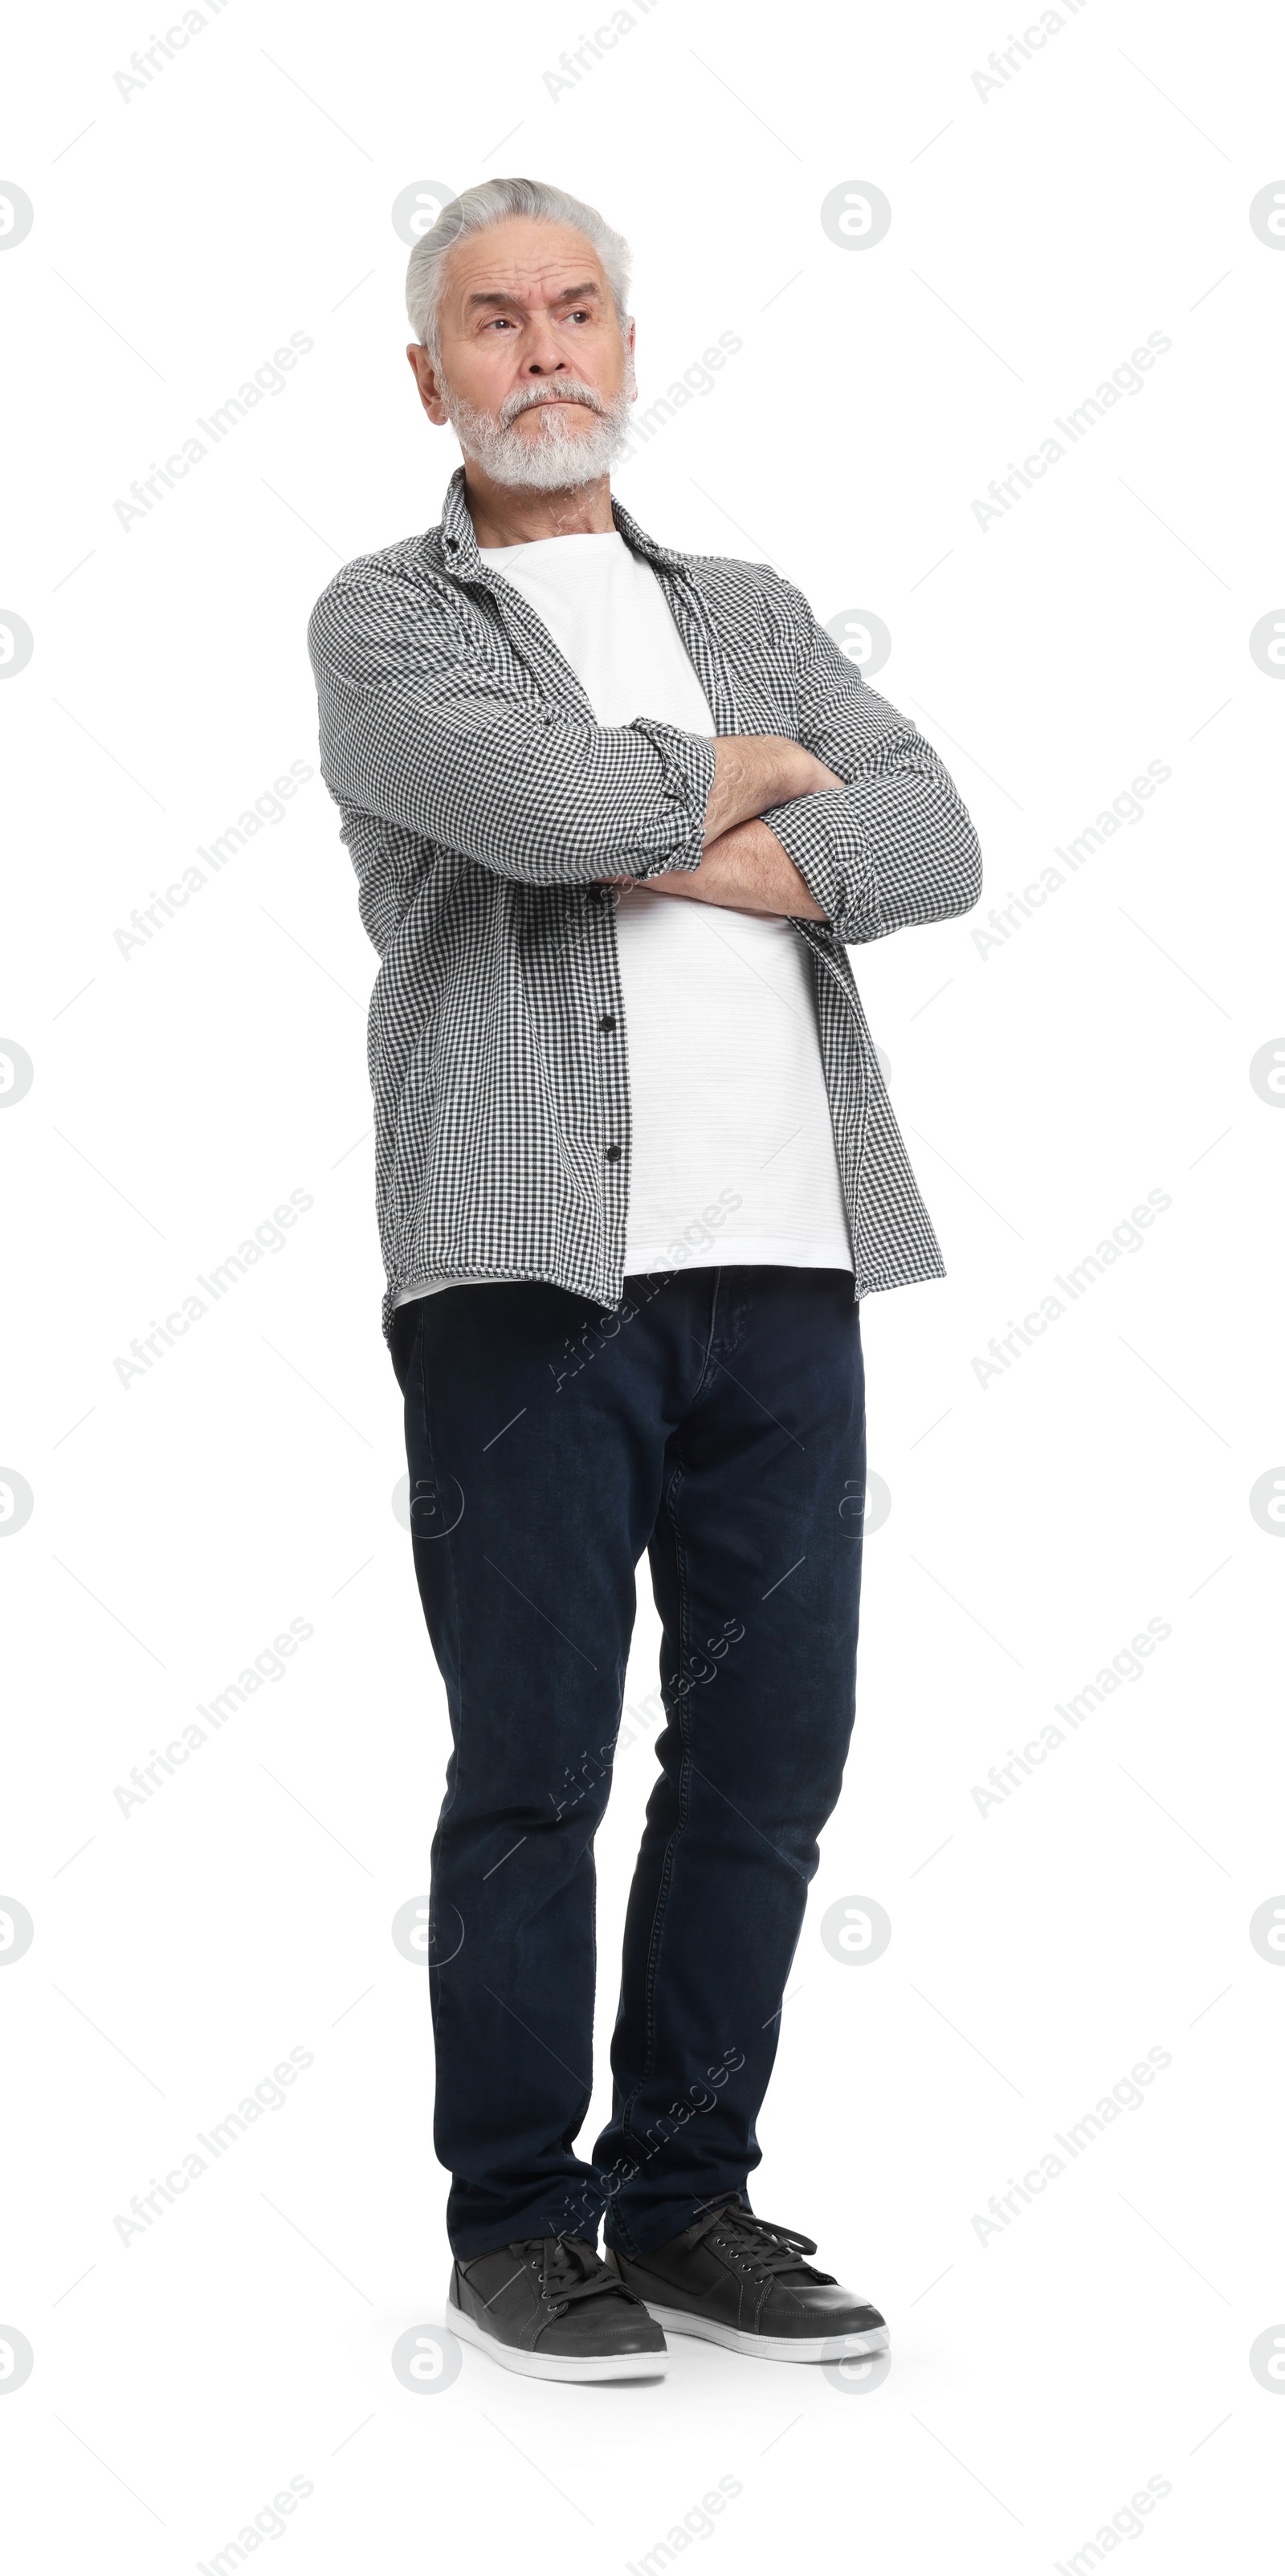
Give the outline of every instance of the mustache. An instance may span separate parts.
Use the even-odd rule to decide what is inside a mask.
[[[519,388],[504,401],[497,416],[500,429],[506,429],[528,409],[553,403],[574,401],[601,415],[605,414],[606,404],[594,389],[580,380],[566,378],[555,388]]]

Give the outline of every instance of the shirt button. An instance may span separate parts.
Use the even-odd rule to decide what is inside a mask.
[[[610,1162],[618,1161],[621,1156],[621,1147],[617,1144],[611,1144],[606,1147],[606,1159]]]
[[[613,1014],[601,1015],[598,1026],[603,1033],[613,1032],[616,1027],[616,1020]]]

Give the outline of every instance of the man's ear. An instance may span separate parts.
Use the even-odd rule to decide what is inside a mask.
[[[421,403],[429,419],[436,425],[444,425],[446,414],[437,385],[435,372],[427,348],[418,342],[407,345],[406,356],[416,380]]]

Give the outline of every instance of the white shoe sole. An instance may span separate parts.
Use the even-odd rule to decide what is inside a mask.
[[[787,2362],[836,2362],[888,2352],[891,2341],[886,2327],[853,2334],[799,2339],[764,2336],[646,2301],[648,2312],[664,2331],[706,2339],[743,2355]]]
[[[664,2377],[671,2358],[667,2350],[583,2357],[546,2354],[514,2347],[502,2342],[447,2299],[446,2326],[458,2338],[487,2353],[500,2366],[530,2378],[581,2383]]]

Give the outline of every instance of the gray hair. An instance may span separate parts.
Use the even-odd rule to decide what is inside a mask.
[[[440,362],[439,323],[447,255],[460,239],[513,217],[529,217],[571,227],[585,235],[602,263],[622,334],[627,326],[631,255],[628,244],[595,209],[556,187],[525,178],[493,179],[469,188],[443,206],[434,224],[416,241],[407,267],[406,304],[410,325],[418,341],[427,347],[435,365]]]

